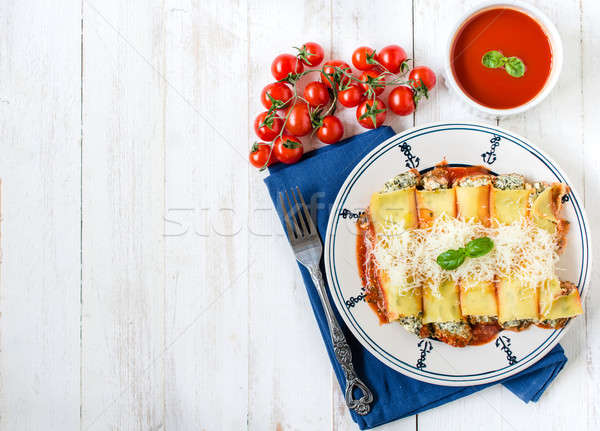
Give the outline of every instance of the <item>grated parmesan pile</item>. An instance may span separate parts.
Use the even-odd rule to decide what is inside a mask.
[[[393,284],[399,288],[398,294],[404,294],[428,281],[432,281],[434,290],[445,279],[450,278],[454,280],[467,279],[475,282],[486,281],[492,282],[497,277],[514,277],[533,286],[555,276],[555,266],[558,260],[556,249],[556,238],[544,230],[534,225],[530,219],[524,218],[512,224],[487,229],[482,224],[469,221],[462,221],[444,214],[436,220],[430,229],[405,229],[399,224],[387,223],[382,232],[377,235],[374,246],[371,251],[379,269],[385,271]],[[484,236],[490,237],[494,243],[494,248],[486,255],[476,258],[466,258],[463,264],[456,269],[450,271],[442,269],[436,261],[439,254],[448,250],[462,248],[471,240]]]

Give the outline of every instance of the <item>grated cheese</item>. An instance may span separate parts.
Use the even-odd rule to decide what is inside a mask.
[[[393,286],[398,286],[399,295],[409,294],[410,290],[421,285],[427,281],[433,282],[434,290],[445,279],[467,279],[474,282],[493,282],[496,277],[510,277],[518,279],[532,286],[532,294],[538,284],[555,276],[555,268],[558,258],[556,251],[556,238],[545,230],[538,228],[529,218],[524,218],[511,224],[488,228],[472,221],[462,221],[444,214],[435,220],[433,226],[427,229],[405,229],[400,225],[389,221],[384,224],[382,232],[377,235],[372,251],[377,267],[388,275]],[[494,248],[486,255],[472,259],[467,257],[464,263],[456,269],[450,271],[442,269],[436,261],[439,254],[447,250],[463,248],[470,240],[484,236],[490,237],[494,243]]]

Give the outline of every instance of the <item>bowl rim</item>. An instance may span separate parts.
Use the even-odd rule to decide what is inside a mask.
[[[533,5],[517,0],[506,0],[504,1],[488,1],[480,3],[471,8],[456,21],[449,34],[446,47],[445,64],[446,80],[454,91],[470,106],[484,113],[499,117],[512,115],[524,112],[539,104],[552,90],[558,81],[563,65],[563,49],[562,40],[556,27],[547,15]],[[543,30],[547,33],[552,51],[552,63],[549,76],[542,90],[529,101],[513,108],[503,109],[491,108],[483,105],[473,99],[462,90],[456,81],[451,65],[452,46],[459,31],[468,20],[483,10],[503,7],[516,9],[526,14],[540,24]]]

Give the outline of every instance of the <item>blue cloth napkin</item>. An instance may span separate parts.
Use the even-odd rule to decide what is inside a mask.
[[[277,164],[272,166],[265,182],[281,221],[282,215],[277,193],[299,185],[304,197],[317,197],[317,220],[320,236],[324,243],[329,213],[340,187],[354,166],[374,147],[395,134],[391,127],[382,127],[347,139],[337,144],[324,147],[309,153],[299,163],[292,165]],[[478,391],[492,384],[464,387],[440,386],[421,382],[403,375],[386,366],[368,352],[351,334],[335,310],[339,322],[351,347],[355,369],[358,375],[375,394],[370,413],[362,417],[351,411],[353,419],[361,429],[367,429],[430,409]],[[500,382],[525,402],[536,401],[564,366],[567,360],[561,346],[557,345],[546,357],[524,371]],[[335,358],[324,312],[315,286],[305,268],[299,265],[305,286],[331,362],[343,393],[345,385],[344,375]],[[325,277],[322,263],[321,269]]]

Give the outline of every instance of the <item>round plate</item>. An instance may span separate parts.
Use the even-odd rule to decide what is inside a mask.
[[[567,247],[560,260],[560,278],[576,283],[583,301],[591,271],[591,241],[589,228],[581,201],[566,175],[550,157],[527,140],[504,129],[477,124],[435,123],[408,130],[385,141],[366,155],[350,174],[342,186],[332,208],[328,224],[325,246],[325,266],[331,294],[340,314],[356,338],[374,355],[386,365],[412,378],[439,385],[462,386],[493,382],[522,371],[539,360],[555,346],[569,325],[559,330],[550,330],[533,327],[521,332],[503,331],[490,344],[457,348],[431,339],[420,339],[404,330],[399,324],[379,325],[377,316],[365,301],[357,267],[356,248],[356,216],[367,207],[372,194],[381,189],[385,181],[409,168],[425,171],[444,159],[451,165],[482,165],[497,173],[520,173],[530,180],[566,183],[571,189],[562,215],[571,222]]]

